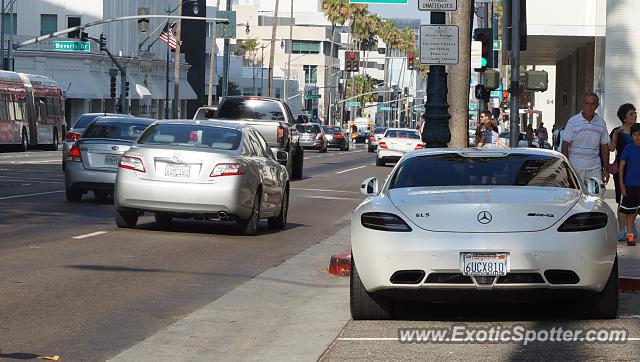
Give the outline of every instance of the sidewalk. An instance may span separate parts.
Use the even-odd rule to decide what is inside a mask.
[[[640,284],[640,246],[632,247],[625,246],[627,244],[619,241],[618,249],[619,275],[620,279],[627,278],[637,278]],[[614,211],[617,210],[617,205],[615,201],[615,196],[612,182],[610,182],[607,189],[604,200]],[[636,227],[640,226],[638,220],[636,220]]]

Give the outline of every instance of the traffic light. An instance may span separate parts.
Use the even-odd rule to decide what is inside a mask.
[[[359,53],[357,52],[349,52],[345,53],[345,71],[350,72],[358,72],[359,70]]]
[[[127,80],[125,83],[125,98],[128,98],[129,96],[129,83]]]
[[[484,72],[487,68],[493,66],[493,33],[491,28],[479,28],[474,30],[474,41],[480,41],[482,45],[482,51],[481,68],[475,68],[475,71],[480,72]]]
[[[116,98],[116,76],[111,76],[110,81],[110,97],[112,98]]]
[[[138,31],[142,33],[144,33],[148,32],[149,26],[149,18],[140,18],[142,19],[138,19]],[[149,8],[144,7],[140,7],[139,9],[138,7],[138,15],[142,16],[147,15],[149,15]]]
[[[88,41],[88,33],[81,30],[80,33],[80,40],[81,42],[85,42]]]
[[[414,70],[415,68],[415,55],[413,52],[409,52],[411,53],[408,53],[407,62],[407,69],[410,70]]]
[[[502,29],[503,49],[506,51],[511,51],[512,17],[512,0],[502,0],[503,8],[503,16]],[[527,7],[526,0],[520,0],[519,26],[519,33],[520,51],[527,51],[527,20],[526,9]]]
[[[479,84],[475,86],[475,98],[481,100],[489,101],[490,99],[490,91],[483,85]]]
[[[105,48],[106,50],[106,46],[107,36],[102,33],[100,34],[99,43],[100,47],[100,51],[104,51]]]

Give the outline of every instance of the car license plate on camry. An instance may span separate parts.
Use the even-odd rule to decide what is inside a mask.
[[[462,261],[461,270],[464,276],[502,276],[507,274],[507,262],[508,256],[506,253],[490,254],[464,253],[462,255]]]
[[[117,166],[120,160],[120,156],[116,155],[105,155],[104,160],[104,165],[107,166]]]
[[[168,164],[165,170],[165,176],[174,177],[183,177],[188,178],[190,174],[190,169],[188,165],[180,165]]]

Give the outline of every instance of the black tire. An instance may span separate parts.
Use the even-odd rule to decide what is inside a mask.
[[[75,188],[68,188],[65,190],[65,194],[67,201],[72,202],[78,202],[81,200],[84,193],[82,190]]]
[[[584,317],[594,319],[614,319],[617,317],[619,300],[618,289],[618,259],[616,257],[608,280],[602,292],[595,294],[591,298],[585,305],[586,309],[582,312]]]
[[[369,293],[362,284],[352,254],[350,281],[350,307],[351,315],[354,320],[384,320],[391,319],[392,315],[393,300],[386,296]]]
[[[50,151],[57,151],[59,147],[59,138],[58,131],[56,130],[54,130],[53,137],[53,141],[49,148]]]
[[[25,152],[28,151],[29,147],[27,133],[26,129],[23,129],[22,132],[20,150],[21,152]]]
[[[286,227],[288,211],[289,203],[289,187],[287,186],[284,191],[283,200],[281,204],[281,208],[280,213],[278,217],[273,217],[268,219],[268,225],[270,229],[275,230],[284,230]]]
[[[302,179],[303,175],[304,156],[304,152],[302,148],[297,148],[297,152],[295,153],[292,168],[292,172],[290,175],[292,180],[298,180]]]
[[[173,218],[168,214],[164,213],[155,213],[154,217],[156,222],[161,225],[164,226],[168,225],[172,222]]]
[[[383,160],[379,159],[376,159],[376,166],[386,166],[386,164]]]
[[[116,225],[120,228],[135,228],[139,216],[137,211],[132,209],[124,208],[114,208],[115,219]]]
[[[261,189],[255,194],[254,203],[250,217],[246,219],[238,219],[237,223],[238,231],[243,235],[249,236],[253,236],[257,235],[258,230],[259,226],[261,202]]]

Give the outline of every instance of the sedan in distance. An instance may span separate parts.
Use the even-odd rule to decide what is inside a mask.
[[[386,130],[383,136],[378,143],[376,163],[377,166],[385,166],[387,162],[396,162],[402,158],[407,152],[424,149],[424,144],[421,139],[421,136],[418,130],[413,129],[395,128],[391,128]]]
[[[266,141],[256,129],[247,125],[210,120],[205,121],[193,120],[169,121],[158,121],[149,127],[131,148],[123,155],[118,168],[115,190],[115,222],[119,228],[135,228],[139,216],[145,212],[154,213],[157,223],[166,224],[177,218],[192,218],[200,220],[225,221],[236,221],[239,231],[246,235],[256,235],[260,219],[267,218],[269,227],[273,229],[285,229],[289,202],[289,180],[286,168],[278,162],[286,163],[288,155],[286,151],[279,151],[275,157]]]
[[[593,178],[583,185],[565,157],[553,150],[519,149],[433,149],[411,152],[401,160],[380,188],[376,178],[366,179],[360,190],[369,196],[354,212],[351,224],[352,266],[351,283],[351,313],[354,319],[378,319],[393,318],[393,299],[418,299],[430,302],[553,302],[556,307],[566,306],[586,318],[616,318],[618,306],[617,222],[615,214],[603,199],[605,190],[601,181]]]
[[[324,132],[322,128],[319,124],[313,123],[306,123],[304,124],[296,124],[296,128],[300,135],[299,142],[302,147],[306,149],[315,149],[322,153],[327,152],[327,144]]]
[[[154,120],[143,118],[103,116],[92,122],[83,133],[81,138],[75,142],[68,152],[65,164],[65,179],[66,199],[71,202],[78,202],[86,192],[93,191],[96,199],[103,200],[107,198],[108,194],[113,192],[118,164],[122,155]]]
[[[371,152],[376,152],[379,140],[383,137],[384,134],[387,129],[387,127],[376,127],[369,135],[368,151]]]
[[[343,151],[349,151],[349,140],[345,135],[343,131],[339,126],[331,125],[323,125],[322,128],[324,132],[325,136],[325,140],[327,144],[327,147],[332,147],[339,148]]]

